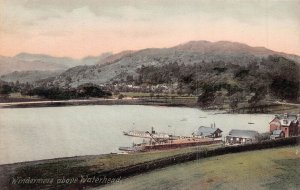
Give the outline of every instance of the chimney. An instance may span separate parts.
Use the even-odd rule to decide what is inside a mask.
[[[288,115],[287,113],[284,113],[284,119],[287,119]]]

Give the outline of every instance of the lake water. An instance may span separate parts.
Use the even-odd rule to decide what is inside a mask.
[[[148,106],[122,105],[105,106],[101,105],[92,106],[88,106],[53,107],[37,108],[28,108],[0,109],[0,164],[3,164],[26,161],[83,155],[93,155],[118,152],[118,146],[129,146],[140,139],[124,136],[122,131],[134,130],[151,130],[151,125],[159,132],[175,133],[175,135],[189,135],[201,125],[210,126],[214,122],[218,128],[223,130],[223,137],[232,129],[249,129],[264,132],[268,131],[268,124],[274,115],[259,114],[255,115],[239,114],[216,114],[213,112],[205,112],[195,108],[170,107]],[[250,121],[256,124],[249,125]]]

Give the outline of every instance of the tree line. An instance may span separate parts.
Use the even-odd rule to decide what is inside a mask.
[[[299,94],[299,66],[294,61],[278,56],[270,56],[260,61],[252,62],[246,65],[240,65],[236,63],[230,63],[221,61],[211,62],[201,62],[193,64],[188,64],[173,62],[157,66],[153,65],[149,66],[143,66],[137,70],[138,76],[136,77],[127,77],[127,81],[132,82],[138,85],[147,84],[147,85],[168,84],[178,83],[177,92],[188,94],[193,94],[197,96],[199,105],[204,106],[208,106],[213,105],[218,97],[222,96],[228,99],[232,107],[236,107],[239,101],[245,100],[246,95],[252,96],[247,100],[250,105],[256,106],[261,101],[269,97],[276,99],[292,101],[297,101]]]
[[[56,100],[77,99],[95,97],[93,98],[109,97],[113,95],[110,91],[104,90],[99,86],[94,84],[89,83],[81,85],[76,88],[63,88],[56,86],[49,87],[41,86],[34,87],[33,85],[26,83],[27,84],[22,84],[18,82],[14,83],[6,83],[2,82],[1,84],[0,82],[0,95],[3,97],[7,97],[10,93],[15,92],[19,92],[23,95],[32,96],[37,96],[43,98]]]

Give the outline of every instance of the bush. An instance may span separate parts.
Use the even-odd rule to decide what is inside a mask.
[[[6,96],[12,92],[12,87],[11,86],[7,84],[2,84],[4,85],[0,85],[0,95]]]
[[[124,97],[124,95],[123,94],[119,94],[118,97],[118,99],[123,99]]]

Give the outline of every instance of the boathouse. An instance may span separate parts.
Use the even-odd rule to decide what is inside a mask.
[[[300,115],[289,114],[285,113],[286,114],[276,115],[275,114],[275,118],[269,123],[270,128],[270,132],[272,135],[274,131],[277,130],[282,130],[284,134],[284,137],[297,136],[300,134],[300,125],[299,121],[300,119]]]
[[[234,129],[230,131],[228,136],[226,136],[225,141],[226,144],[233,145],[245,144],[256,143],[258,142],[259,133],[257,131],[249,130],[244,130]]]
[[[223,131],[218,128],[212,127],[214,126],[210,127],[200,126],[197,131],[196,131],[191,134],[195,137],[203,137],[214,138],[218,138],[222,137],[222,133]]]
[[[274,140],[280,138],[284,138],[285,136],[284,132],[281,130],[274,130],[271,136],[270,135],[270,139]]]

